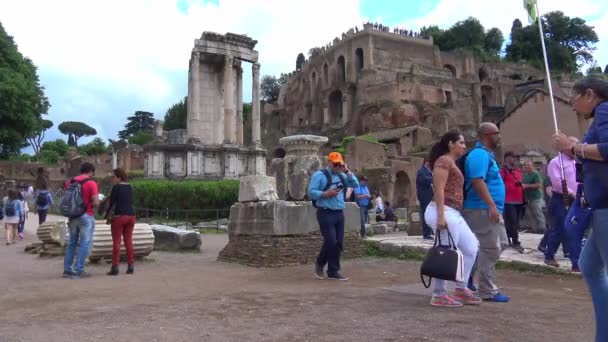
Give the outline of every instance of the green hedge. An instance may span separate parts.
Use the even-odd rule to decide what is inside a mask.
[[[228,208],[238,201],[239,184],[239,180],[202,181],[144,180],[134,180],[130,183],[134,186],[134,201],[137,208],[155,209],[160,210],[167,209],[171,210],[206,209],[221,209]]]

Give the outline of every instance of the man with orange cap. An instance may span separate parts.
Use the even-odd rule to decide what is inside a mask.
[[[328,164],[327,168],[315,172],[311,178],[308,189],[308,197],[313,201],[313,205],[317,208],[317,218],[324,241],[320,252],[315,264],[315,276],[320,279],[324,279],[324,266],[328,264],[327,278],[335,280],[349,280],[342,274],[340,266],[340,255],[343,247],[344,229],[345,218],[343,212],[345,207],[344,194],[347,187],[358,188],[359,182],[355,175],[349,170],[340,153],[332,151],[328,156]]]

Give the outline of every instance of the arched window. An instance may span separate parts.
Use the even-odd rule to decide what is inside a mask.
[[[484,82],[489,76],[488,71],[484,68],[480,68],[478,74],[479,74],[479,78],[480,82]]]
[[[346,81],[346,77],[345,58],[342,56],[340,56],[337,61],[337,65],[338,79],[340,82],[344,82]]]
[[[330,120],[330,124],[341,124],[342,122],[343,112],[342,91],[336,90],[329,95],[329,106]]]
[[[323,77],[325,85],[326,86],[328,86],[330,84],[328,70],[328,66],[326,62],[323,67]]]
[[[364,58],[363,49],[361,48],[357,48],[355,52],[356,62],[356,71],[358,72],[364,68]]]
[[[456,69],[453,65],[447,64],[445,66],[444,64],[444,68],[448,69],[452,74],[453,77],[457,77],[457,73]]]

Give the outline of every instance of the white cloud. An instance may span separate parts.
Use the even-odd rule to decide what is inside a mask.
[[[306,2],[291,0],[220,0],[216,3],[202,0],[183,0],[191,6],[184,12],[177,9],[177,1],[159,0],[98,1],[66,0],[0,0],[0,20],[9,34],[13,36],[21,51],[38,65],[52,105],[50,116],[56,122],[81,118],[96,127],[101,127],[110,139],[122,125],[129,112],[139,109],[153,111],[160,118],[166,109],[186,94],[188,61],[194,41],[205,31],[243,33],[257,40],[263,74],[277,74],[294,70],[297,54],[316,46],[321,46],[355,25],[360,27],[365,18],[359,12],[359,0],[310,0]],[[425,16],[400,26],[415,28],[425,25],[436,24],[446,27],[469,16],[478,17],[486,27],[498,26],[507,36],[514,18],[527,19],[520,0],[489,3],[485,0],[444,0]],[[543,12],[560,9],[570,16],[594,17],[593,24],[600,35],[608,32],[608,5],[603,1],[582,0],[577,2],[562,0],[546,0],[541,3]],[[596,55],[600,63],[608,64],[608,47],[601,41]],[[245,72],[245,101],[250,98],[250,72]],[[51,79],[45,79],[45,75],[62,75]]]
[[[13,36],[21,52],[32,59],[37,66],[51,102],[50,118],[57,122],[80,119],[110,134],[105,138],[112,138],[116,130],[124,124],[126,105],[122,103],[121,112],[117,112],[115,103],[118,98],[132,100],[131,108],[155,111],[157,117],[162,117],[166,109],[186,94],[188,61],[195,40],[205,31],[243,33],[259,41],[256,48],[260,53],[263,74],[277,74],[294,70],[297,53],[306,53],[310,47],[323,45],[350,27],[361,24],[358,1],[335,1],[311,0],[307,2],[272,0],[221,0],[217,3],[200,0],[186,0],[190,6],[185,13],[177,8],[177,1],[159,0],[109,0],[101,2],[74,0],[41,1],[37,0],[2,1],[0,3],[0,20],[9,34]],[[244,93],[247,101],[250,96],[250,72],[246,72]],[[49,74],[62,76],[49,79],[43,77]]]
[[[402,25],[418,29],[423,26],[436,25],[446,29],[456,22],[471,16],[477,18],[485,28],[498,27],[506,38],[509,36],[513,20],[518,18],[525,26],[528,22],[527,14],[523,7],[523,1],[519,0],[501,1],[492,1],[491,5],[487,0],[464,0],[454,1],[443,0],[431,11],[423,17]],[[539,2],[540,12],[545,13],[559,10],[571,17],[594,18],[588,23],[594,27],[600,38],[595,57],[600,63],[608,64],[608,43],[602,40],[608,32],[608,2],[601,0],[582,0],[578,1],[564,0],[545,0]]]
[[[324,44],[349,27],[360,23],[358,1],[327,1],[313,0],[304,4],[294,1],[267,0],[249,1],[245,0],[220,1],[218,5],[210,2],[190,1],[191,5],[187,13],[180,12],[175,2],[163,0],[141,0],[92,2],[75,0],[43,1],[26,1],[0,2],[0,19],[9,33],[14,35],[21,51],[32,58],[39,67],[52,69],[69,75],[85,77],[97,81],[114,81],[120,90],[140,92],[152,97],[162,97],[171,94],[172,86],[164,81],[161,71],[186,71],[194,40],[204,31],[244,33],[259,41],[257,47],[264,72],[288,71],[293,67],[297,53],[302,52],[313,46]]]

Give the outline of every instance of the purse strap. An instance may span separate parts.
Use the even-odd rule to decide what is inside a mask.
[[[438,247],[447,247],[451,249],[458,250],[451,234],[449,230],[449,228],[447,228],[448,236],[448,245],[446,246],[442,246],[441,241],[441,233],[438,229],[435,235],[435,239],[434,243],[433,248]]]
[[[428,281],[429,282],[425,281],[425,276],[421,273],[420,275],[422,283],[425,288],[429,288],[431,284],[431,279],[433,279],[429,276],[427,276]]]

